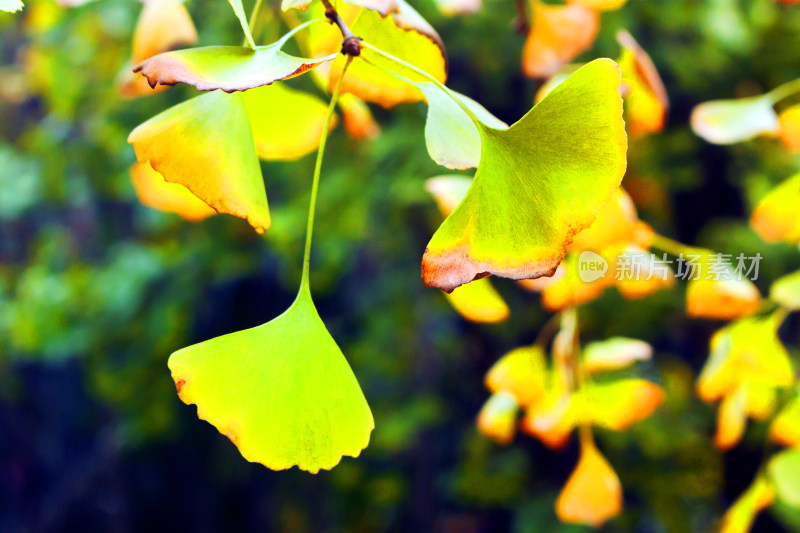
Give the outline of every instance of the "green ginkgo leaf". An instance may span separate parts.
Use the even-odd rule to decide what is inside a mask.
[[[768,464],[768,473],[778,496],[785,503],[793,507],[800,507],[800,467],[800,448],[794,448],[782,452],[773,457]]]
[[[422,261],[422,275],[426,284],[450,291],[463,284],[490,274],[513,279],[527,279],[551,275],[563,258],[574,235],[589,225],[618,188],[626,169],[627,138],[622,117],[622,99],[618,90],[621,79],[619,67],[610,59],[598,59],[578,70],[508,129],[498,130],[475,119],[481,141],[480,165],[472,184],[464,199],[437,230],[427,247]]]
[[[241,0],[228,0],[236,15],[240,23],[248,44],[251,49],[255,49],[256,47],[250,30],[249,25]]]
[[[294,303],[284,314],[261,326],[223,336],[179,350],[170,357],[169,366],[180,397],[186,404],[196,404],[199,417],[209,422],[233,441],[247,460],[261,463],[275,471],[295,466],[313,473],[336,466],[344,455],[355,457],[367,446],[374,423],[372,414],[353,372],[319,316],[305,284]]]
[[[134,146],[139,163],[148,163],[169,182],[183,185],[199,198],[217,211],[246,219],[259,233],[269,228],[270,218],[263,180],[249,120],[242,93],[230,94],[217,91],[204,94],[172,107],[134,129],[127,140]]]
[[[771,287],[770,292],[770,298],[782,306],[792,310],[796,310],[800,309],[800,270],[791,274],[782,277],[775,281]]]
[[[19,11],[23,9],[23,4],[21,0],[0,0],[0,10],[8,12],[15,12]]]
[[[752,139],[760,135],[776,135],[779,129],[778,117],[773,107],[774,101],[768,93],[757,97],[705,102],[694,108],[691,117],[691,126],[695,133],[710,143],[719,144],[732,144]]]
[[[134,72],[141,72],[153,88],[158,84],[171,85],[182,83],[195,86],[199,91],[209,91],[219,89],[228,92],[243,91],[300,75],[322,63],[334,59],[337,53],[315,59],[297,57],[281,51],[282,46],[297,32],[316,21],[311,21],[292,30],[274,43],[252,49],[236,46],[213,46],[166,52],[147,59],[134,68]]]

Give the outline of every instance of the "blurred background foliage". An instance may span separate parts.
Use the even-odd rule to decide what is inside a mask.
[[[322,178],[311,280],[321,314],[352,365],[376,418],[371,445],[359,456],[315,477],[299,471],[273,472],[243,460],[234,446],[178,399],[165,362],[181,346],[266,322],[289,306],[298,280],[313,155],[292,163],[262,163],[274,225],[262,238],[235,217],[218,216],[195,225],[138,204],[128,171],[136,156],[125,140],[132,127],[195,92],[183,86],[132,101],[120,98],[115,82],[130,58],[132,33],[141,4],[133,0],[101,0],[68,10],[49,0],[30,0],[21,14],[0,16],[0,531],[110,531],[178,529],[193,531],[301,531],[564,532],[582,530],[559,523],[552,509],[558,491],[576,462],[577,440],[557,454],[525,436],[503,448],[478,435],[473,419],[486,397],[482,376],[501,353],[532,340],[547,317],[536,296],[503,279],[494,283],[511,307],[512,317],[500,325],[474,325],[457,316],[440,292],[424,287],[419,277],[421,254],[441,217],[423,188],[424,180],[443,171],[427,157],[423,136],[424,104],[374,110],[383,131],[375,141],[353,141],[338,127],[330,140]],[[753,205],[767,190],[798,170],[800,159],[767,138],[726,148],[707,144],[689,131],[688,116],[694,105],[705,100],[758,94],[800,76],[800,7],[780,6],[772,0],[630,0],[622,10],[603,13],[601,34],[592,50],[579,58],[618,57],[617,30],[627,28],[654,59],[673,104],[665,132],[631,142],[626,184],[644,219],[664,235],[726,253],[763,254],[759,288],[800,265],[800,255],[791,245],[765,245],[746,224]],[[625,512],[603,531],[668,532],[711,531],[722,512],[750,482],[762,459],[765,424],[751,424],[744,444],[724,455],[712,448],[715,408],[695,399],[692,383],[707,354],[708,338],[721,323],[688,320],[683,313],[684,284],[641,301],[626,301],[613,291],[581,309],[581,337],[590,341],[620,335],[649,340],[657,354],[643,372],[666,389],[667,401],[652,417],[620,435],[600,431],[598,438],[625,487]],[[427,0],[413,4],[438,29],[449,51],[449,86],[478,100],[503,120],[511,123],[530,108],[538,84],[521,75],[520,58],[524,37],[510,29],[516,11],[512,1],[488,0],[476,15],[446,18]],[[238,43],[241,29],[224,0],[193,0],[188,5],[203,45]],[[800,515],[774,510],[761,516],[753,531],[800,531]],[[795,316],[786,330],[795,357],[799,326]],[[308,76],[288,83],[319,94]]]

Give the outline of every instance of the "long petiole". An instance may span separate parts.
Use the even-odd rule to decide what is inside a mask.
[[[310,293],[309,279],[310,267],[310,256],[317,198],[318,194],[319,182],[326,143],[336,104],[338,100],[341,87],[347,70],[352,60],[352,56],[348,56],[341,74],[332,94],[328,109],[326,118],[321,135],[315,166],[312,185],[306,235],[300,291]]]

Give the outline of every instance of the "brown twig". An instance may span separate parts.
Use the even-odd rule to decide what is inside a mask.
[[[353,57],[359,56],[361,49],[360,43],[362,38],[354,36],[350,29],[342,19],[335,8],[329,0],[321,0],[326,9],[325,15],[328,20],[337,25],[343,37],[341,53]]]

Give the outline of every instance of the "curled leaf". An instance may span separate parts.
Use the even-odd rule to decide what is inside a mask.
[[[250,48],[234,46],[213,46],[167,52],[147,59],[136,66],[133,72],[141,72],[148,80],[151,86],[182,83],[194,86],[201,91],[211,91],[220,89],[226,92],[242,91],[270,84],[276,81],[294,77],[336,57],[336,53],[317,59],[300,58],[281,51],[282,47],[303,25],[285,35],[278,41],[269,45]]]
[[[622,510],[622,488],[618,477],[611,466],[590,440],[584,440],[582,444],[579,462],[558,497],[556,504],[556,511],[560,520],[567,523],[584,524],[597,528],[610,519],[618,515]]]
[[[139,163],[148,163],[169,182],[183,185],[204,202],[219,212],[246,219],[257,231],[262,232],[269,228],[270,220],[266,194],[243,95],[239,93],[231,95],[221,92],[211,92],[194,98],[173,107],[150,119],[133,130],[127,141],[134,146]]]
[[[456,311],[468,320],[481,323],[495,323],[505,321],[510,315],[510,311],[506,303],[487,278],[458,288],[451,293],[444,293],[447,299]]]
[[[214,210],[192,193],[183,185],[168,182],[148,164],[134,164],[131,168],[131,175],[137,196],[142,204],[163,211],[176,213],[191,221],[199,221],[217,213]]]
[[[576,233],[590,224],[617,189],[625,171],[627,141],[622,120],[621,98],[617,89],[620,82],[619,69],[612,60],[595,60],[578,71],[508,129],[498,130],[477,122],[481,140],[481,161],[474,180],[464,199],[443,223],[431,239],[423,258],[422,271],[424,283],[450,291],[465,283],[490,274],[516,279],[534,278],[552,274],[565,255],[567,246]]]
[[[797,208],[800,203],[800,173],[787,179],[768,193],[757,205],[750,219],[750,225],[759,235],[763,239],[768,242],[781,241],[792,243],[800,242],[800,212]]]
[[[169,358],[169,366],[180,397],[187,404],[196,404],[199,418],[207,420],[236,444],[244,458],[278,471],[295,466],[313,473],[336,466],[344,455],[355,457],[367,446],[374,423],[370,409],[348,363],[321,320],[307,290],[301,290],[297,299],[286,312],[266,324],[213,339],[177,351]]]
[[[495,440],[498,444],[505,445],[511,442],[516,432],[516,424],[517,412],[519,407],[514,396],[506,392],[499,392],[492,395],[483,406],[477,418],[477,426],[480,432],[486,436]]]

